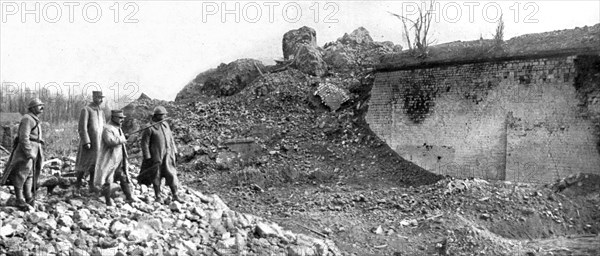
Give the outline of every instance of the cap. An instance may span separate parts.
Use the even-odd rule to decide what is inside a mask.
[[[126,118],[125,117],[125,116],[122,110],[111,110],[111,116],[116,117]]]
[[[103,96],[102,91],[93,91],[92,94],[93,97],[104,97],[106,96]]]

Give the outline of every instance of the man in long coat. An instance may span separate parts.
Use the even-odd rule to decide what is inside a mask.
[[[151,125],[143,131],[141,142],[141,147],[144,157],[138,179],[138,184],[148,185],[152,184],[155,192],[156,201],[161,202],[160,190],[162,178],[166,178],[166,185],[169,186],[172,194],[173,200],[177,201],[181,201],[177,194],[178,184],[179,183],[175,166],[176,162],[177,149],[174,140],[170,127],[164,120],[167,113],[166,108],[159,106],[154,109]]]
[[[101,106],[104,97],[101,91],[92,91],[92,97],[93,101],[82,109],[80,115],[78,127],[78,130],[80,141],[78,148],[77,161],[75,169],[77,173],[77,191],[79,192],[83,179],[88,176],[90,177],[88,185],[90,193],[95,191],[95,187],[93,183],[95,166],[100,148],[100,142],[103,128],[105,124],[105,116]]]
[[[38,184],[38,179],[42,168],[42,164],[44,159],[42,145],[44,143],[42,137],[42,131],[38,115],[42,114],[45,106],[40,99],[34,98],[28,105],[28,113],[24,115],[20,122],[18,132],[18,136],[15,140],[15,144],[3,174],[0,180],[0,185],[13,185],[16,199],[16,206],[22,210],[28,210],[29,206],[33,207],[35,203],[35,198]]]
[[[112,201],[110,195],[110,186],[115,180],[119,181],[122,190],[128,203],[135,201],[131,194],[130,181],[128,173],[127,156],[126,145],[127,141],[121,127],[122,122],[125,117],[122,110],[111,110],[111,121],[104,126],[101,139],[99,155],[95,169],[94,184],[98,186],[102,185],[102,194],[104,195],[107,205],[112,205]]]

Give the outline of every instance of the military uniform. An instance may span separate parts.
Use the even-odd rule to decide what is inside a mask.
[[[110,194],[110,186],[115,180],[119,182],[122,189],[128,202],[132,202],[134,200],[131,194],[129,173],[128,175],[127,154],[126,145],[127,141],[121,128],[119,123],[115,123],[114,118],[124,118],[123,111],[113,109],[111,119],[114,119],[103,127],[102,138],[100,145],[99,157],[96,163],[94,179],[94,184],[98,186],[102,185],[102,192],[106,200],[107,205],[112,205]]]
[[[177,192],[179,183],[176,168],[176,162],[177,148],[169,125],[157,116],[167,114],[166,108],[159,106],[154,109],[153,123],[142,132],[141,149],[144,157],[138,179],[138,184],[148,185],[152,184],[154,189],[157,201],[161,201],[160,193],[160,189],[162,178],[165,178],[167,186],[171,189],[172,195],[174,200],[180,201]]]
[[[77,173],[77,188],[81,186],[82,181],[85,177],[90,176],[89,187],[90,191],[94,191],[94,186],[93,182],[96,163],[100,149],[100,144],[102,137],[103,128],[106,122],[104,112],[100,106],[101,100],[100,103],[93,102],[86,106],[81,110],[78,127],[78,130],[80,141],[78,148],[77,161],[75,169]],[[104,97],[100,91],[93,91],[93,98],[102,98]]]
[[[17,206],[22,209],[28,209],[27,203],[33,207],[38,184],[38,179],[41,172],[44,156],[42,146],[44,142],[42,138],[42,131],[39,118],[37,114],[41,113],[44,104],[38,99],[34,99],[28,104],[29,113],[25,114],[20,122],[18,133],[18,138],[15,139],[15,144],[3,174],[0,180],[0,185],[13,185],[17,202]],[[34,108],[39,108],[40,113],[35,113]]]

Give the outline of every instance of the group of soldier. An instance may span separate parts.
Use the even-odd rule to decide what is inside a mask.
[[[118,181],[127,202],[131,203],[138,200],[131,193],[131,179],[128,171],[127,138],[121,127],[125,117],[123,110],[112,110],[110,118],[107,123],[102,105],[104,97],[101,91],[93,91],[92,96],[92,101],[81,110],[78,127],[79,143],[75,170],[77,174],[76,195],[82,195],[81,190],[83,180],[89,177],[89,196],[102,195],[109,206],[113,204],[111,197],[111,184]],[[44,156],[42,146],[46,144],[43,139],[39,116],[44,112],[44,103],[36,97],[28,105],[28,111],[21,120],[18,130],[18,135],[14,141],[12,151],[3,174],[0,179],[0,185],[12,185],[15,193],[15,206],[23,211],[35,206],[36,193],[38,186],[38,179],[43,166]],[[161,193],[161,183],[164,178],[171,191],[173,200],[181,201],[177,193],[179,183],[176,171],[177,150],[171,130],[166,120],[167,110],[163,107],[157,105],[154,109],[151,122],[142,130],[141,147],[143,158],[140,173],[137,178],[139,184],[153,186],[156,202],[164,203]]]

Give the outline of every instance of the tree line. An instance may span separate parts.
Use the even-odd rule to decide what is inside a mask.
[[[27,107],[32,98],[39,97],[45,104],[42,120],[54,124],[66,122],[78,121],[81,109],[91,101],[91,95],[87,96],[83,95],[71,95],[55,94],[49,93],[47,89],[43,89],[38,93],[30,91],[25,91],[24,93],[10,94],[0,91],[0,113],[17,112],[24,114],[27,112]],[[108,104],[102,104],[105,112],[110,112],[110,108]]]

